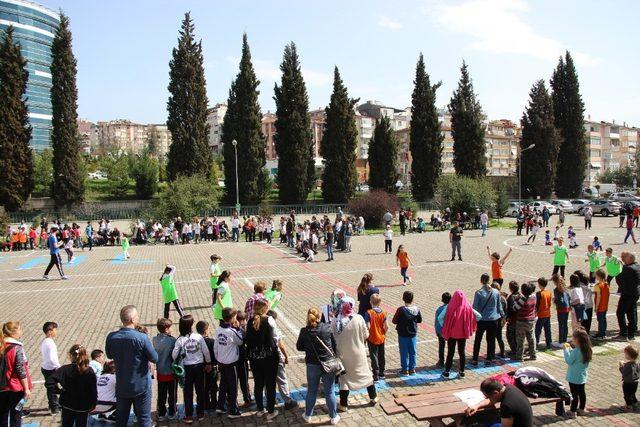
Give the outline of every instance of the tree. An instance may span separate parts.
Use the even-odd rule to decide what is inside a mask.
[[[123,198],[128,194],[130,179],[130,173],[129,175],[130,168],[128,156],[122,156],[112,159],[107,169],[108,182],[107,186],[110,195],[117,199]]]
[[[410,136],[410,150],[412,159],[411,172],[412,193],[415,201],[427,201],[434,196],[435,186],[441,174],[441,158],[444,138],[440,130],[436,105],[436,92],[442,82],[431,85],[429,76],[426,72],[423,55],[421,53],[417,63],[412,98]]]
[[[454,92],[448,108],[451,114],[451,131],[454,142],[454,154],[453,163],[457,174],[473,178],[485,176],[487,172],[486,166],[485,147],[483,116],[481,105],[476,97],[466,63],[463,61],[458,87]]]
[[[390,193],[397,193],[396,183],[399,176],[397,168],[398,144],[391,127],[391,120],[384,115],[376,124],[373,137],[369,144],[368,155],[368,159],[370,171],[369,178],[369,184],[372,189],[381,189]]]
[[[131,175],[135,182],[135,193],[138,198],[143,199],[149,199],[158,191],[158,183],[159,171],[158,162],[152,158],[143,156],[135,159],[131,172]]]
[[[261,130],[261,122],[262,116],[258,100],[259,91],[257,89],[259,84],[251,60],[251,55],[246,33],[243,35],[242,54],[238,73],[230,88],[226,114],[222,128],[222,134],[225,180],[225,198],[227,203],[235,203],[236,191],[236,176],[235,149],[237,149],[239,188],[239,199],[241,204],[248,205],[258,205],[266,195],[267,189],[268,174],[264,167],[266,163],[265,152],[266,142]],[[235,148],[232,143],[235,139],[238,144]]]
[[[152,202],[152,209],[154,217],[163,220],[167,220],[179,216],[186,218],[207,214],[211,215],[218,205],[218,188],[211,185],[209,178],[204,175],[184,176],[180,176],[168,184],[157,199]]]
[[[559,130],[560,143],[555,191],[558,197],[575,197],[580,196],[588,164],[588,149],[584,126],[584,103],[580,94],[578,77],[571,54],[567,50],[564,60],[561,56],[551,79],[552,96],[555,121],[555,127]]]
[[[278,170],[277,179],[280,201],[284,204],[297,204],[304,203],[315,181],[314,150],[310,120],[308,113],[309,105],[307,92],[295,44],[292,42],[285,47],[282,63],[279,68],[282,72],[281,85],[275,84],[276,120],[275,125],[276,133],[274,137],[276,151],[278,155]]]
[[[172,137],[172,142],[169,148],[167,171],[170,180],[174,180],[178,175],[191,176],[197,174],[209,174],[212,157],[208,142],[209,125],[207,123],[207,104],[206,83],[204,73],[202,47],[201,41],[196,42],[194,36],[195,27],[189,13],[186,13],[179,33],[178,46],[173,49],[172,58],[169,64],[170,71],[169,75],[170,79],[168,88],[170,95],[167,104],[168,116],[167,125]]]
[[[439,206],[450,208],[452,213],[472,212],[476,209],[483,211],[488,211],[495,207],[496,194],[490,182],[486,179],[475,179],[457,175],[449,174],[440,177],[438,181],[435,197]]]
[[[355,106],[359,99],[349,98],[348,92],[340,76],[339,70],[335,66],[333,89],[329,105],[326,109],[326,122],[321,147],[321,154],[324,160],[324,169],[322,177],[322,192],[324,203],[346,203],[354,195],[357,182],[356,159],[356,152],[358,132],[355,121]]]
[[[22,207],[24,203],[28,198],[34,186],[33,175],[33,162],[31,149],[29,145],[32,131],[29,121],[25,95],[27,87],[28,73],[26,66],[26,61],[21,54],[20,47],[13,39],[14,27],[8,26],[0,43],[0,204],[8,210],[16,210]]]
[[[72,36],[69,26],[69,19],[62,13],[60,19],[60,24],[57,29],[52,43],[51,52],[52,59],[51,63],[52,85],[51,91],[52,117],[51,143],[53,151],[53,171],[54,181],[53,195],[57,207],[69,206],[84,200],[84,183],[83,164],[80,152],[80,140],[77,123],[77,88],[76,83],[77,65],[72,49]]]
[[[498,218],[503,218],[509,208],[509,200],[505,185],[502,181],[498,186],[496,193],[495,211]]]
[[[38,197],[47,197],[51,196],[53,181],[53,154],[51,149],[46,149],[39,153],[34,151],[34,156],[33,160],[34,170],[33,174],[35,183],[32,195]]]
[[[530,92],[530,100],[521,120],[522,131],[521,148],[523,150],[535,144],[535,147],[525,152],[520,152],[522,169],[522,193],[530,197],[538,197],[547,198],[553,193],[558,152],[558,134],[554,124],[553,103],[543,80],[538,80],[533,86]]]
[[[147,146],[145,150],[146,154],[150,155],[152,157],[157,158],[159,153],[159,139],[157,130],[155,126],[150,126],[147,138]]]

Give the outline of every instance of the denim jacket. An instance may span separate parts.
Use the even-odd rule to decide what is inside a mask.
[[[479,312],[482,316],[482,321],[491,321],[500,319],[505,316],[500,298],[500,294],[497,290],[483,286],[482,288],[475,292],[473,303],[473,309]]]

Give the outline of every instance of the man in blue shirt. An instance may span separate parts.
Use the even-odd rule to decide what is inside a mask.
[[[89,249],[90,252],[92,250],[93,242],[93,229],[91,223],[91,221],[87,221],[87,225],[85,229],[85,235],[86,233]]]
[[[46,269],[43,278],[46,280],[50,280],[48,275],[54,265],[56,266],[63,281],[69,278],[64,274],[62,266],[62,261],[59,252],[59,246],[58,241],[56,235],[58,229],[55,225],[51,227],[49,236],[47,240],[47,244],[49,248],[50,252],[50,261]]]
[[[111,333],[107,336],[105,349],[107,357],[114,360],[116,368],[116,426],[121,427],[127,427],[132,403],[135,407],[139,427],[151,427],[151,417],[152,382],[149,370],[149,362],[154,363],[158,362],[158,355],[147,335],[135,329],[139,321],[139,315],[136,307],[132,305],[127,305],[120,310],[120,317],[123,327],[119,330]]]
[[[481,313],[482,317],[477,323],[477,328],[474,340],[472,365],[477,367],[480,347],[483,335],[486,331],[487,351],[485,362],[485,366],[491,365],[495,357],[495,350],[496,336],[499,331],[498,326],[505,314],[502,305],[499,291],[491,287],[489,274],[485,273],[481,275],[481,288],[475,292],[473,304],[473,309]]]

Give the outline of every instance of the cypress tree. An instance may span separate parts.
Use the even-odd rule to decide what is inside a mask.
[[[169,74],[170,78],[168,89],[170,94],[167,104],[168,116],[167,125],[172,137],[172,142],[169,148],[167,170],[169,180],[174,180],[178,175],[192,176],[198,174],[209,176],[212,159],[211,151],[208,145],[209,126],[207,122],[207,106],[206,83],[204,73],[202,47],[201,41],[196,42],[194,34],[195,28],[190,13],[186,13],[179,33],[178,46],[173,49],[172,58],[169,64],[170,70]]]
[[[324,160],[324,169],[322,177],[322,190],[323,200],[327,203],[346,203],[354,195],[357,182],[356,159],[356,152],[358,133],[355,120],[355,106],[359,99],[351,99],[341,78],[338,68],[335,66],[333,89],[329,105],[326,109],[326,119],[325,128],[321,145],[321,154]]]
[[[381,189],[394,194],[397,190],[395,185],[398,178],[397,166],[398,144],[391,127],[391,120],[384,115],[376,124],[373,137],[369,143],[368,160],[370,169],[369,182],[371,189]]]
[[[264,167],[266,163],[265,150],[266,142],[261,130],[261,122],[262,116],[258,102],[259,91],[257,89],[259,84],[251,60],[251,56],[246,33],[243,35],[242,54],[238,74],[229,91],[228,106],[222,128],[222,134],[225,180],[226,202],[230,204],[235,203],[236,190],[235,179],[235,162],[233,140],[237,141],[239,196],[241,204],[258,205],[266,195],[268,174]]]
[[[307,92],[295,44],[292,42],[285,47],[282,64],[280,66],[282,73],[281,86],[275,84],[276,120],[275,148],[278,155],[278,173],[277,178],[280,202],[284,204],[297,204],[304,203],[313,185],[315,178],[315,168],[313,154],[313,144],[310,120],[308,113],[309,105]]]
[[[72,36],[69,26],[69,19],[62,13],[59,26],[56,31],[51,50],[52,60],[51,64],[52,84],[51,92],[52,114],[52,124],[51,141],[54,155],[53,162],[54,178],[53,195],[57,207],[68,206],[82,201],[84,197],[84,181],[82,160],[80,150],[80,140],[77,122],[77,87],[76,83],[77,65],[72,49]]]
[[[559,132],[560,138],[560,147],[558,155],[558,165],[555,191],[558,197],[576,197],[580,195],[588,164],[588,153],[587,140],[584,128],[584,103],[580,94],[578,77],[573,60],[568,50],[564,58],[560,57],[557,67],[554,71],[551,80],[552,95],[555,119],[555,125]]]
[[[535,147],[521,154],[522,175],[522,194],[531,197],[549,198],[554,187],[558,150],[558,134],[554,124],[553,103],[543,80],[539,80],[533,86],[530,92],[530,100],[521,120],[522,132],[521,149],[525,149],[535,143]]]
[[[159,139],[157,129],[155,126],[150,126],[149,129],[147,139],[148,143],[146,148],[145,153],[154,158],[158,158],[159,148]]]
[[[426,72],[423,55],[421,53],[417,65],[412,98],[410,136],[410,150],[412,159],[411,172],[412,193],[415,200],[424,201],[431,199],[434,195],[436,183],[441,173],[441,158],[444,138],[440,130],[436,105],[436,92],[442,82],[431,85],[429,76]]]
[[[32,129],[29,123],[25,95],[27,87],[28,75],[26,68],[26,62],[21,53],[19,45],[15,43],[13,38],[14,28],[9,25],[0,44],[0,205],[11,211],[20,209],[29,196],[34,187],[33,174],[33,156],[29,145]]]
[[[457,174],[473,178],[477,178],[485,176],[487,172],[486,165],[484,131],[483,116],[481,106],[474,92],[472,81],[469,75],[467,64],[463,61],[458,87],[454,92],[448,108],[451,114],[451,131],[454,142],[454,154],[453,163]]]

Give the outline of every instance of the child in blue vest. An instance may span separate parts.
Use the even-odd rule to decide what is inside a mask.
[[[448,291],[442,294],[441,300],[443,304],[436,310],[435,317],[435,322],[434,326],[438,339],[438,362],[436,366],[439,368],[444,368],[444,361],[446,340],[442,337],[441,333],[443,325],[438,321],[438,318],[442,312],[447,306],[451,299],[451,295]]]

